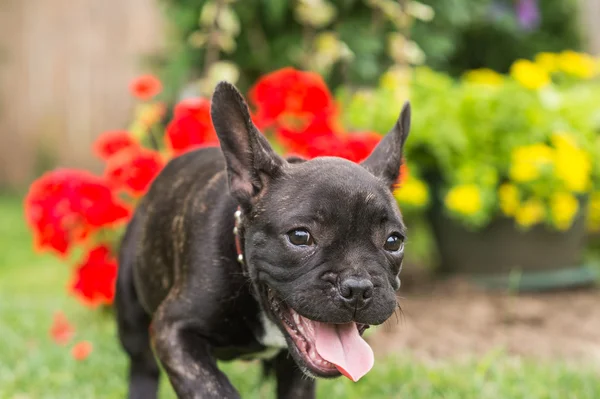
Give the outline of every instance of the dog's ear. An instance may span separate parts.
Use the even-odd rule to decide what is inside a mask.
[[[372,152],[367,159],[362,162],[361,165],[391,188],[399,180],[400,169],[404,144],[409,134],[411,119],[411,109],[410,104],[406,102],[395,125],[392,129],[381,141]]]
[[[212,98],[211,109],[211,116],[213,124],[220,142],[221,148],[226,159],[230,190],[233,196],[241,203],[249,206],[253,204],[254,200],[263,190],[270,180],[280,174],[285,161],[274,152],[266,139],[252,122],[248,106],[240,93],[231,83],[221,82],[216,87]]]

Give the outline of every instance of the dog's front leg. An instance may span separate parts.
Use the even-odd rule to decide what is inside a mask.
[[[178,397],[182,399],[237,399],[241,397],[225,375],[218,368],[215,360],[211,353],[211,348],[208,342],[198,333],[196,320],[178,319],[173,317],[178,313],[174,303],[168,304],[164,303],[159,309],[152,324],[152,338],[156,354],[165,370]]]
[[[314,379],[307,377],[298,367],[287,350],[283,350],[275,359],[275,368],[277,383],[277,399],[314,399],[316,384]]]

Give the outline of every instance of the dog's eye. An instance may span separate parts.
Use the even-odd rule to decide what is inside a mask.
[[[404,240],[401,236],[396,233],[394,233],[388,237],[384,245],[384,249],[387,251],[392,252],[396,252],[400,250],[403,246],[404,242]]]
[[[309,232],[303,229],[298,229],[288,232],[287,235],[289,240],[293,245],[300,246],[309,246],[314,243],[313,239]]]

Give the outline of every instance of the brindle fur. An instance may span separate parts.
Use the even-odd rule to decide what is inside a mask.
[[[408,133],[410,114],[407,107],[394,128],[361,166],[337,158],[323,158],[305,162],[299,159],[285,161],[276,155],[252,123],[244,100],[233,86],[222,82],[216,89],[211,113],[222,147],[200,149],[175,158],[164,168],[140,203],[122,241],[116,299],[118,327],[121,342],[130,359],[129,398],[156,399],[159,373],[156,357],[161,362],[179,398],[238,398],[239,394],[216,364],[216,360],[228,360],[260,353],[268,349],[259,340],[266,333],[260,315],[263,311],[278,327],[283,328],[266,301],[265,289],[268,285],[293,308],[305,316],[319,321],[376,324],[383,322],[394,312],[402,257],[390,257],[372,244],[373,240],[385,241],[382,228],[374,222],[393,226],[404,234],[402,218],[389,189],[398,176],[402,147]],[[305,377],[304,368],[294,350],[278,349],[279,353],[267,363],[274,369],[278,384],[278,398],[314,398],[314,379]],[[320,237],[319,253],[307,256],[295,252],[281,238],[289,220],[312,214],[316,237]],[[350,309],[339,300],[335,282],[348,277],[370,279],[374,288],[373,300],[362,308]],[[245,269],[238,263],[233,232],[235,210],[239,205],[243,211]]]

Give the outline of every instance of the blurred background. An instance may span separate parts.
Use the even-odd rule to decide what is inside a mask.
[[[401,180],[395,194],[410,231],[400,293],[401,313],[367,335],[378,359],[374,370],[357,384],[339,380],[320,383],[319,397],[448,398],[600,398],[600,292],[597,288],[600,253],[600,6],[599,0],[82,0],[4,0],[0,2],[0,337],[0,398],[124,398],[126,363],[116,338],[112,314],[117,242],[133,206],[169,158],[198,146],[214,144],[207,102],[217,80],[231,80],[249,99],[255,120],[278,151],[306,156],[336,155],[360,162],[393,125],[405,99],[413,104],[413,123]],[[272,383],[261,381],[258,364],[224,364],[245,397],[272,397]],[[164,397],[174,397],[165,379],[162,388]]]

